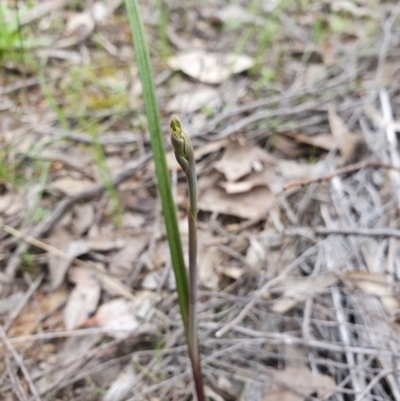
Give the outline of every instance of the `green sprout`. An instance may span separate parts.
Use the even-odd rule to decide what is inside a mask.
[[[189,289],[189,285],[182,247],[182,243],[177,221],[176,209],[172,193],[169,172],[167,165],[159,112],[148,48],[145,38],[143,24],[137,0],[125,0],[132,34],[139,74],[143,90],[143,97],[151,140],[151,144],[157,179],[158,191],[160,195],[167,236],[175,278],[181,315],[192,366],[197,401],[205,401],[196,331],[195,316],[196,291],[195,287],[197,274],[196,269],[197,240],[196,233],[197,204],[196,193],[196,177],[192,145],[189,139],[183,131],[178,120],[173,118],[171,122],[171,134],[173,138],[173,145],[178,156],[178,160],[185,172],[188,179],[190,204],[188,216],[191,240],[189,246],[189,268],[191,293]]]
[[[187,212],[189,235],[189,334],[188,339],[189,353],[192,365],[193,374],[198,400],[205,400],[204,395],[199,351],[198,346],[196,316],[197,290],[197,191],[197,180],[193,147],[189,136],[183,130],[180,122],[176,116],[173,116],[170,121],[171,143],[177,160],[186,176],[189,198],[189,204],[187,207]]]

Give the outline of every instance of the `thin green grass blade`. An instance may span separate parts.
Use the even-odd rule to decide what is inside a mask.
[[[184,261],[181,239],[178,227],[175,206],[172,194],[169,175],[165,155],[165,151],[158,107],[155,90],[147,43],[145,39],[143,23],[140,14],[138,4],[136,0],[125,0],[127,10],[132,34],[138,68],[143,90],[143,95],[145,107],[151,139],[151,143],[156,171],[158,185],[166,227],[169,245],[176,282],[179,301],[183,322],[186,334],[188,337],[188,325],[189,291],[187,274]]]

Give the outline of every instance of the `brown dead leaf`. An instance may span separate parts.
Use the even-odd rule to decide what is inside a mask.
[[[254,64],[254,60],[250,57],[245,55],[231,54],[210,53],[200,50],[192,50],[194,51],[183,52],[171,57],[168,61],[168,65],[174,70],[180,70],[191,77],[208,84],[218,84],[227,80],[231,75],[240,73],[251,68]]]
[[[126,212],[123,216],[122,221],[122,226],[125,228],[137,228],[135,229],[142,227],[146,222],[146,218],[142,215],[144,214]]]
[[[122,339],[127,337],[139,327],[139,323],[136,319],[132,302],[122,298],[118,298],[103,304],[99,307],[94,318],[94,320],[98,326],[106,329],[108,334],[113,337]]]
[[[94,220],[95,215],[93,206],[89,203],[75,205],[73,211],[74,211],[74,215],[72,223],[75,235],[80,236],[86,232],[92,225]]]
[[[331,134],[325,133],[314,135],[306,135],[296,132],[285,132],[284,135],[294,139],[299,142],[309,145],[313,146],[329,151],[335,147],[336,143],[334,138]]]
[[[148,236],[144,235],[145,236],[131,238],[125,240],[125,246],[117,252],[111,257],[109,268],[109,272],[114,276],[121,279],[126,279],[132,270],[139,257],[139,256],[147,245],[149,240]]]
[[[242,145],[238,141],[230,140],[227,145],[221,160],[220,160],[213,165],[217,170],[224,174],[228,181],[236,181],[241,178],[250,173],[261,164],[261,168],[266,165],[273,166],[275,163],[275,159],[264,150],[260,148],[247,143]]]
[[[246,261],[248,265],[254,273],[255,272],[260,273],[264,263],[266,259],[266,250],[265,246],[258,238],[254,237],[249,237],[250,245],[247,250],[246,257]]]
[[[247,192],[256,187],[265,186],[269,188],[274,194],[278,194],[282,189],[284,185],[283,179],[276,174],[271,168],[267,168],[260,172],[259,173],[255,172],[251,173],[247,176],[241,181],[236,181],[220,182],[219,186],[223,187],[228,194],[231,194]]]
[[[264,187],[258,187],[254,188],[248,192],[244,193],[228,195],[222,188],[211,187],[202,192],[199,198],[199,209],[213,212],[235,216],[245,219],[255,219],[262,215],[271,207],[275,200],[275,197],[270,190]]]
[[[394,297],[392,288],[389,285],[386,276],[384,275],[362,272],[356,271],[351,272],[345,272],[346,276],[351,282],[354,285],[359,289],[366,294],[371,295],[377,296],[381,301],[383,306],[387,313],[392,314],[399,310],[400,306],[400,302]]]
[[[131,390],[138,378],[132,363],[129,363],[125,368],[121,370],[114,382],[111,385],[103,399],[103,401],[119,401],[126,398],[126,397],[131,391]]]
[[[295,160],[287,160],[281,159],[277,161],[277,169],[283,177],[285,182],[300,179],[307,179],[316,177],[322,174],[323,168],[323,163],[302,163]]]
[[[49,244],[54,247],[68,254],[70,259],[63,258],[49,253],[48,264],[50,279],[51,289],[56,289],[64,282],[65,276],[73,260],[73,259],[86,253],[90,250],[84,240],[72,240],[70,236],[65,232],[61,230],[49,239]]]
[[[330,128],[333,136],[338,147],[340,151],[341,156],[344,162],[351,160],[356,156],[356,152],[361,142],[361,139],[359,135],[352,134],[347,128],[342,118],[336,113],[335,108],[333,104],[329,104],[328,109],[328,115]]]
[[[66,330],[73,330],[83,325],[83,324],[96,309],[100,298],[101,289],[100,284],[93,275],[86,270],[79,268],[73,268],[70,273],[70,280],[77,284],[70,294],[63,315],[64,323]]]
[[[91,250],[99,252],[106,252],[117,249],[120,249],[124,247],[126,243],[126,240],[121,238],[115,238],[107,236],[99,236],[97,237],[91,238],[85,241],[86,246]]]
[[[219,95],[219,91],[215,88],[207,87],[203,87],[187,93],[179,93],[168,102],[166,106],[166,110],[171,113],[175,112],[184,111],[188,113],[194,112],[204,107],[211,109],[218,109],[221,105],[222,101]]]
[[[304,367],[300,368],[289,367],[284,370],[273,372],[273,377],[277,383],[276,386],[266,385],[261,400],[264,401],[303,401],[304,397],[298,395],[289,389],[291,388],[305,395],[311,395],[316,393],[318,397],[322,397],[336,387],[335,381],[331,377],[324,375],[314,375],[308,368]]]
[[[142,320],[149,320],[151,316],[150,312],[153,308],[153,303],[158,301],[158,297],[151,291],[140,291],[135,294],[135,300],[131,301],[121,298],[114,299],[100,306],[92,320],[96,325],[107,330],[108,335],[118,338],[126,338],[137,329],[140,325],[137,319],[138,318]]]
[[[245,273],[246,275],[246,270],[240,267],[234,266],[223,266],[222,268],[223,274],[227,277],[237,280],[243,276]]]
[[[207,249],[201,257],[199,257],[199,264],[198,268],[199,274],[199,279],[202,285],[210,289],[215,290],[219,290],[219,279],[218,274],[222,262],[225,257],[219,250],[214,247]]]
[[[317,294],[322,292],[327,288],[333,285],[338,281],[337,277],[330,273],[328,273],[314,277],[307,277],[307,279],[297,278],[291,282],[286,282],[283,296],[275,302],[271,309],[274,312],[283,314],[295,307],[297,304],[305,301],[309,295]]]
[[[36,293],[36,303],[28,303],[22,310],[12,324],[8,333],[9,338],[29,335],[33,333],[37,328],[38,323],[42,317],[51,311],[54,311],[60,308],[66,301],[68,297],[68,292],[64,289],[59,289],[51,293],[45,295],[40,292]],[[21,343],[21,346],[25,347],[27,343]],[[51,319],[55,320],[53,315]]]
[[[79,180],[75,180],[70,177],[64,177],[52,182],[51,187],[54,189],[59,191],[64,194],[68,196],[73,196],[89,188],[93,185],[92,181],[85,179]]]
[[[212,21],[221,24],[243,24],[248,23],[261,24],[263,20],[258,16],[251,14],[247,9],[234,4],[231,4],[219,10],[211,17]]]
[[[66,166],[68,166],[80,171],[86,168],[93,160],[93,158],[89,152],[84,150],[83,148],[74,146],[75,147],[70,147],[59,149],[52,148],[48,147],[41,152],[41,157],[42,159],[54,162],[61,163]]]

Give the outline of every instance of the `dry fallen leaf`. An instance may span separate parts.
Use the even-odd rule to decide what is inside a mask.
[[[183,111],[187,113],[190,113],[205,107],[212,109],[216,109],[221,106],[222,101],[219,95],[219,91],[217,89],[208,87],[204,87],[188,93],[179,93],[168,102],[166,106],[166,110],[171,113],[180,111],[181,112]]]
[[[242,180],[233,182],[231,181],[217,183],[222,187],[223,187],[228,194],[231,194],[247,192],[256,187],[261,186],[265,186],[269,188],[275,195],[281,192],[284,185],[283,179],[279,176],[270,168],[266,168],[266,169],[259,173],[255,172],[251,173]]]
[[[274,166],[276,160],[264,150],[256,146],[251,145],[247,143],[242,145],[238,141],[230,140],[227,145],[221,160],[220,160],[213,165],[217,170],[224,174],[228,181],[236,181],[241,178],[250,173],[255,169],[263,169],[264,165]]]
[[[118,278],[123,279],[127,278],[131,272],[140,255],[148,243],[148,236],[144,236],[131,238],[125,240],[125,246],[113,255],[110,260],[109,268],[109,272],[114,276]]]
[[[72,223],[75,235],[80,236],[86,232],[92,225],[95,217],[94,208],[90,203],[81,204],[75,205],[73,211],[74,211],[74,215]]]
[[[206,189],[200,194],[199,201],[199,209],[201,210],[208,211],[235,216],[245,219],[255,219],[263,215],[273,204],[275,200],[275,197],[270,190],[264,187],[257,187],[245,193],[228,195],[222,188],[211,187]]]
[[[329,151],[335,147],[336,143],[334,138],[331,134],[325,133],[318,134],[314,135],[306,135],[296,132],[288,132],[284,135],[290,137],[301,143],[307,144],[313,146]]]
[[[146,222],[146,218],[142,214],[136,213],[125,212],[122,219],[122,226],[125,228],[139,228],[143,226]]]
[[[246,261],[248,265],[254,273],[255,272],[260,273],[265,262],[266,258],[266,249],[264,244],[260,240],[255,237],[249,237],[250,245],[247,250],[246,257]]]
[[[231,4],[219,10],[212,16],[212,20],[218,23],[225,24],[238,24],[253,23],[257,24],[257,23],[261,24],[263,20],[259,17],[248,12],[248,10],[238,5]]]
[[[66,195],[71,196],[75,195],[89,188],[93,185],[93,182],[85,179],[81,180],[75,180],[70,177],[63,177],[51,183],[51,188],[55,189],[61,192]]]
[[[105,236],[99,236],[97,237],[91,238],[85,241],[86,246],[91,250],[99,252],[107,252],[115,249],[119,249],[124,247],[126,243],[126,240],[121,238],[116,238]]]
[[[359,289],[366,294],[373,295],[379,297],[386,312],[390,314],[394,313],[400,309],[400,302],[394,297],[392,289],[389,285],[387,279],[384,275],[362,272],[356,271],[351,272],[345,272],[346,276],[351,282],[354,285]]]
[[[254,60],[250,57],[245,55],[210,53],[200,50],[194,50],[192,51],[180,53],[172,57],[168,61],[168,65],[174,70],[180,70],[191,77],[208,84],[218,84],[227,80],[231,75],[240,73],[250,68],[254,65]]]
[[[218,272],[220,269],[221,263],[225,256],[219,250],[214,247],[207,249],[201,257],[199,257],[199,263],[198,268],[199,280],[202,285],[210,289],[215,290],[219,290],[219,283]]]
[[[37,328],[38,322],[50,311],[56,311],[65,303],[68,297],[68,292],[63,288],[45,295],[43,293],[37,292],[35,298],[37,302],[29,302],[22,310],[12,324],[8,332],[9,338],[28,335],[32,334]],[[28,344],[24,342],[17,346],[26,347]],[[53,326],[57,319],[52,314]],[[61,329],[61,323],[59,328]]]
[[[103,304],[99,307],[94,318],[94,320],[98,326],[106,329],[108,335],[121,339],[127,337],[139,327],[139,323],[136,319],[133,307],[133,302],[122,298],[118,298]]]
[[[44,160],[48,160],[54,162],[61,163],[66,166],[69,166],[79,171],[83,170],[87,167],[93,162],[93,158],[91,154],[87,151],[82,148],[74,146],[75,147],[67,147],[59,149],[49,147],[45,149],[41,152],[41,158]]]
[[[328,113],[329,123],[331,130],[333,136],[340,151],[341,156],[344,162],[346,162],[354,158],[361,142],[360,136],[350,133],[341,117],[337,115],[334,105],[330,104],[328,108]]]
[[[293,180],[302,179],[307,179],[316,177],[322,174],[323,170],[323,163],[302,163],[295,160],[287,160],[281,159],[277,161],[276,169],[280,172],[285,182]]]
[[[101,289],[100,284],[92,274],[85,270],[80,268],[73,268],[70,273],[70,278],[76,285],[70,294],[63,315],[64,323],[66,330],[72,330],[82,326],[85,322],[96,309],[100,298]]]
[[[126,398],[126,396],[130,393],[133,386],[138,379],[133,364],[129,363],[125,368],[121,370],[114,382],[111,385],[103,399],[103,401],[119,401]]]
[[[9,192],[4,195],[0,196],[0,213],[3,214],[3,212],[6,216],[10,216],[14,214],[18,213],[25,208],[25,203],[22,196],[20,194],[16,193]]]
[[[325,375],[315,375],[306,367],[299,368],[287,367],[285,370],[273,372],[273,378],[277,381],[276,386],[266,385],[262,397],[261,401],[303,401],[304,397],[296,394],[289,389],[291,388],[305,395],[313,395],[316,393],[316,397],[322,397],[336,387],[334,379]],[[283,385],[288,387],[286,389]]]
[[[316,277],[298,278],[294,279],[291,283],[290,280],[286,280],[283,296],[276,301],[275,302],[271,309],[274,312],[283,314],[290,310],[299,303],[304,302],[307,298],[309,296],[323,292],[327,288],[333,285],[338,281],[337,277],[330,273],[327,273]]]
[[[68,254],[69,259],[63,258],[49,253],[48,265],[50,276],[51,289],[57,289],[64,281],[65,276],[73,260],[73,259],[86,253],[90,250],[84,240],[72,240],[65,232],[54,236],[49,240],[49,244],[58,249]]]
[[[240,267],[234,266],[223,266],[222,268],[223,274],[227,277],[237,280],[243,276],[245,273],[246,275],[246,270]]]

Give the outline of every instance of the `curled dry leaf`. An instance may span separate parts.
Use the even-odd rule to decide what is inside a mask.
[[[139,327],[139,323],[136,318],[135,315],[132,302],[122,298],[118,298],[103,304],[99,307],[95,316],[95,321],[99,327],[103,327],[107,330],[107,334],[116,338],[126,338]]]
[[[93,185],[92,181],[84,179],[85,180],[75,180],[70,177],[63,177],[51,183],[51,188],[55,189],[59,191],[65,195],[73,196],[89,188]]]
[[[148,236],[142,236],[125,240],[125,246],[113,255],[110,260],[109,270],[112,275],[118,278],[123,279],[127,278],[131,272],[140,255],[143,251],[147,245],[149,240]]]
[[[227,146],[221,159],[213,165],[217,170],[224,174],[227,180],[231,182],[239,179],[250,173],[261,164],[261,170],[264,165],[271,166],[275,165],[275,159],[264,150],[256,146],[247,143],[242,144],[237,141],[232,140],[227,143]]]
[[[220,269],[221,264],[225,256],[217,249],[214,247],[206,250],[205,252],[199,259],[198,271],[200,283],[206,287],[213,290],[218,290],[219,286],[218,279],[218,273]]]
[[[383,306],[387,313],[392,314],[398,311],[400,307],[400,302],[394,297],[392,289],[389,285],[386,276],[382,275],[363,272],[346,272],[346,277],[359,289],[366,294],[377,296],[381,301]]]
[[[277,169],[282,176],[285,182],[293,180],[302,179],[307,179],[316,177],[322,175],[323,169],[323,163],[302,163],[295,160],[286,160],[282,159],[277,161]]]
[[[66,330],[72,330],[82,326],[85,322],[96,309],[100,298],[101,290],[100,284],[92,274],[85,270],[80,268],[73,268],[70,273],[70,278],[76,285],[70,294],[63,314],[64,323]]]
[[[189,113],[196,111],[204,107],[215,109],[221,106],[222,101],[219,96],[219,92],[216,88],[205,87],[186,93],[179,93],[167,103],[166,110],[171,113],[184,110],[184,112]]]
[[[103,399],[103,401],[119,401],[126,398],[126,397],[130,392],[133,386],[138,378],[132,363],[129,363],[118,375],[117,377],[110,387]]]
[[[107,236],[98,236],[85,241],[86,246],[91,250],[99,252],[107,252],[112,250],[119,249],[124,247],[126,243],[126,240],[121,238],[110,238]]]
[[[289,389],[292,388],[296,391],[308,396],[313,395],[313,396],[322,397],[336,387],[336,383],[331,377],[324,375],[314,375],[307,367],[299,368],[289,367],[281,371],[274,371],[273,376],[276,386],[266,385],[261,400],[264,401],[303,401],[304,397],[297,394]]]
[[[254,237],[249,237],[250,245],[247,250],[246,257],[246,262],[253,272],[261,272],[264,263],[266,258],[266,248],[258,238]]]
[[[229,195],[221,188],[210,187],[202,192],[199,198],[199,210],[214,212],[221,214],[225,214],[239,217],[245,219],[254,219],[258,218],[268,211],[275,201],[275,197],[271,191],[264,187],[258,187],[254,188],[248,192]]]
[[[168,61],[168,65],[174,70],[180,70],[191,77],[208,84],[218,84],[227,80],[231,75],[240,73],[251,68],[254,64],[254,60],[250,57],[245,55],[210,53],[200,50],[194,50],[192,51],[180,53],[172,57]]]
[[[328,113],[329,123],[331,130],[333,136],[340,151],[341,156],[344,162],[348,161],[355,158],[362,142],[362,138],[358,135],[350,133],[341,117],[336,113],[334,105],[330,104],[328,107]]]
[[[127,337],[141,326],[137,319],[146,320],[150,319],[150,313],[153,303],[157,301],[158,297],[151,291],[140,291],[135,294],[135,300],[131,301],[121,298],[115,299],[101,305],[98,309],[92,321],[98,326],[106,329],[108,335],[113,337],[122,339]]]
[[[335,140],[331,134],[325,133],[318,134],[314,135],[306,135],[296,132],[286,132],[284,135],[294,139],[298,142],[317,147],[328,151],[332,150],[336,144]]]
[[[36,331],[38,322],[39,321],[51,311],[56,311],[67,301],[68,293],[65,289],[59,289],[48,294],[44,294],[40,292],[36,292],[36,302],[30,302],[24,307],[12,324],[8,332],[9,338],[29,335]],[[22,347],[26,347],[28,343],[24,342],[19,345]],[[54,318],[53,324],[57,322],[57,320],[53,314],[52,318]],[[56,327],[61,330],[61,325]]]
[[[223,24],[242,24],[249,23],[260,24],[264,21],[260,17],[253,15],[243,8],[238,5],[231,4],[217,11],[214,16],[211,17],[212,20],[218,23]]]
[[[74,258],[82,255],[88,252],[90,249],[84,240],[73,240],[65,233],[52,237],[48,242],[54,247],[65,252],[70,257],[67,259],[49,253],[48,265],[50,276],[51,289],[56,289],[64,282],[65,276]]]
[[[70,47],[74,46],[88,38],[91,35],[95,28],[95,21],[90,11],[86,11],[84,12],[71,14],[68,20],[65,32],[65,37],[56,42],[55,47],[58,48],[63,48]]]
[[[285,313],[293,308],[298,304],[305,301],[308,297],[322,292],[327,288],[337,283],[338,278],[331,273],[327,273],[316,277],[310,276],[305,279],[297,278],[294,280],[286,280],[283,296],[275,302],[271,309],[274,313]]]
[[[243,180],[234,182],[230,181],[226,182],[220,182],[219,186],[223,187],[227,193],[227,194],[231,194],[247,192],[256,187],[263,186],[267,187],[275,194],[281,192],[284,185],[283,179],[276,174],[271,168],[267,168],[260,173],[254,172],[245,177]]]
[[[24,209],[25,207],[25,203],[22,196],[20,194],[16,193],[9,192],[4,195],[0,196],[0,213],[3,214],[3,212],[6,216],[10,216],[14,214],[18,213]]]
[[[41,158],[58,164],[58,165],[62,164],[73,168],[79,171],[81,171],[88,167],[93,161],[92,155],[86,150],[82,148],[78,147],[64,147],[60,149],[49,147],[41,151]]]
[[[246,270],[240,267],[234,266],[224,266],[223,268],[222,266],[223,273],[226,277],[233,278],[231,279],[237,280],[243,276],[245,273],[246,275]]]
[[[72,224],[75,235],[79,236],[85,233],[92,225],[94,221],[95,214],[93,206],[88,203],[77,205],[74,206],[74,215]]]

